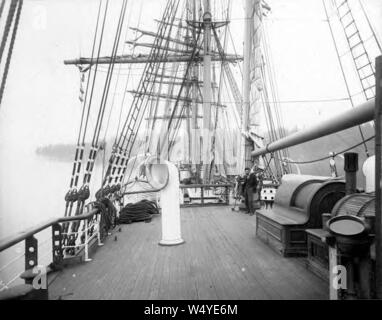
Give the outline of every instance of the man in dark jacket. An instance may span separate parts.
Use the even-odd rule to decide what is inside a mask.
[[[254,193],[256,192],[257,188],[258,180],[255,172],[256,170],[256,165],[255,165],[250,172],[248,176],[246,176],[245,185],[245,195],[247,211],[248,214],[253,215],[254,213],[254,207],[253,203],[254,199]]]
[[[247,179],[249,176],[250,172],[250,168],[245,168],[244,174],[241,178],[242,185],[241,183],[242,189],[242,194],[245,195],[245,187]]]
[[[245,200],[245,205],[247,212],[248,210],[248,199],[246,191],[246,186],[247,180],[249,176],[250,172],[250,168],[245,168],[245,172],[241,180],[241,193]]]

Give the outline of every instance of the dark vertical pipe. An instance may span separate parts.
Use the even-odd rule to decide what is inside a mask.
[[[375,117],[375,128],[376,132],[375,139],[375,154],[376,158],[375,165],[376,165],[375,170],[376,175],[375,178],[375,191],[376,195],[375,210],[375,223],[376,245],[376,295],[378,299],[382,299],[382,224],[381,214],[382,210],[382,189],[381,185],[382,171],[381,164],[382,166],[382,149],[381,145],[382,141],[382,130],[381,126],[382,116],[382,56],[376,57],[376,82]]]
[[[345,161],[344,163],[344,167],[346,182],[346,195],[356,193],[357,184],[357,180],[356,176],[358,169],[358,154],[349,152],[344,154]]]

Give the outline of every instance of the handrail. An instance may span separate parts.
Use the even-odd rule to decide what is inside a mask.
[[[180,185],[180,189],[200,189],[200,197],[190,197],[194,200],[200,200],[200,204],[199,202],[195,203],[185,203],[182,205],[187,206],[197,206],[201,205],[202,206],[212,204],[210,203],[205,203],[205,200],[215,199],[216,200],[220,199],[220,197],[215,197],[205,196],[204,193],[206,189],[212,189],[223,188],[225,192],[220,195],[220,196],[225,195],[225,202],[220,203],[211,203],[216,205],[218,204],[222,204],[229,205],[229,196],[230,188],[234,188],[234,184],[226,183],[224,184],[187,184],[189,185],[184,184]]]
[[[231,187],[234,185],[232,184],[191,184],[187,185],[183,184],[178,187],[182,189],[187,188],[195,188],[214,187]],[[160,188],[154,188],[146,190],[141,190],[126,192],[122,193],[121,196],[128,195],[136,194],[141,193],[152,193],[161,191],[164,187]]]
[[[1,252],[26,239],[41,231],[50,227],[56,224],[60,223],[83,220],[91,218],[100,212],[99,209],[94,209],[89,212],[85,214],[74,216],[65,217],[57,218],[53,218],[41,223],[34,227],[29,228],[14,235],[0,239],[0,252]]]
[[[121,197],[125,195],[130,195],[142,193],[152,193],[161,191],[161,190],[165,188],[164,187],[160,188],[154,188],[146,190],[142,190],[132,191],[125,192],[121,194]]]

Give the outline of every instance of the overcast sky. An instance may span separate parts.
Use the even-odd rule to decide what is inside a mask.
[[[63,59],[89,56],[97,11],[98,1],[92,0],[25,0],[5,93],[0,112],[0,146],[3,152],[9,152],[21,145],[28,150],[34,150],[36,146],[59,143],[75,143],[81,107],[78,97],[79,91],[79,74],[76,67],[63,65]],[[268,0],[272,10],[267,19],[267,26],[279,92],[279,96],[281,101],[320,99],[333,99],[347,97],[328,27],[325,18],[321,0]],[[318,117],[325,117],[349,107],[347,102],[330,103],[283,104],[283,112],[286,124],[290,127],[309,124]],[[160,18],[166,0],[143,0],[142,20],[141,28],[151,30],[155,27],[153,19]],[[238,52],[242,52],[244,1],[233,0],[231,30],[234,35]],[[363,1],[377,33],[381,35],[382,2],[378,0]],[[130,19],[130,25],[136,26],[142,1],[130,0],[127,15]],[[114,34],[116,19],[107,22],[107,28],[104,54],[109,54]],[[122,0],[112,0],[110,8],[112,17],[117,17]],[[139,71],[135,65],[130,89],[137,83]],[[122,90],[118,90],[117,98],[121,96]],[[131,33],[127,38],[133,38]],[[129,52],[127,46],[124,52]]]

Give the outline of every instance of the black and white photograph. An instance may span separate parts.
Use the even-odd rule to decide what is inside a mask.
[[[136,308],[141,316],[156,317],[240,316],[244,301],[287,300],[382,300],[382,0],[0,0],[0,300],[123,300]]]

